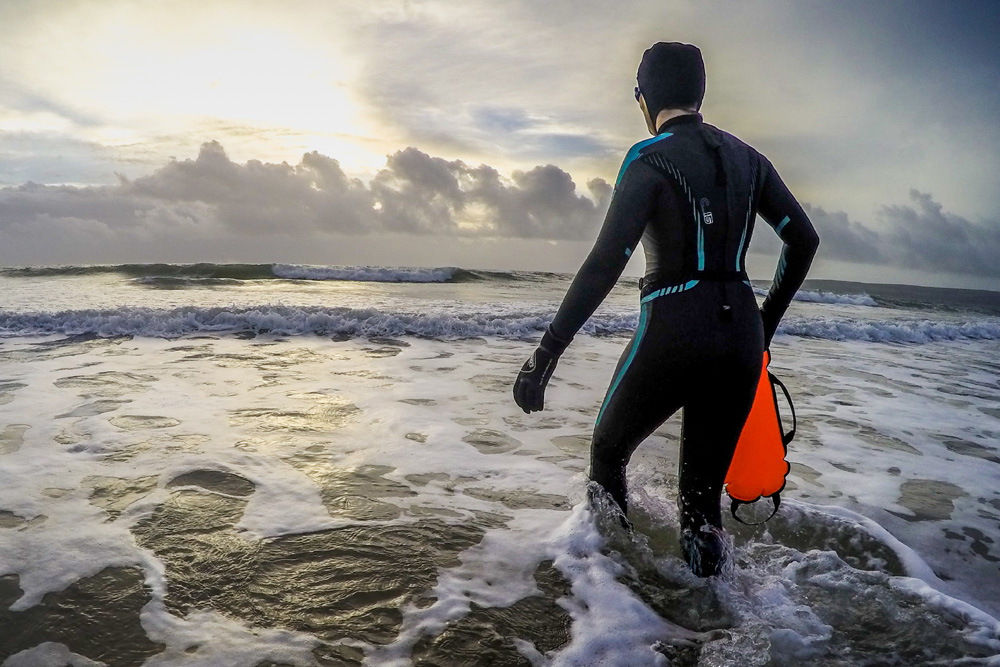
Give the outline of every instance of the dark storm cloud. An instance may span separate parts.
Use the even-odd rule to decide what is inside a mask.
[[[975,224],[959,216],[944,212],[940,203],[933,200],[930,194],[911,190],[910,195],[913,206],[885,206],[878,214],[889,226],[889,242],[897,262],[907,266],[995,277],[1000,277],[1000,219],[984,224]]]
[[[591,197],[581,195],[570,174],[552,164],[514,172],[506,179],[493,167],[437,158],[412,147],[393,153],[369,183],[347,177],[336,160],[316,152],[306,153],[298,164],[231,161],[217,141],[204,144],[196,159],[174,160],[149,175],[131,180],[122,176],[117,186],[72,187],[29,184],[0,190],[0,230],[6,242],[0,250],[0,263],[19,264],[19,253],[43,247],[63,248],[69,257],[100,248],[146,248],[196,246],[200,241],[251,243],[253,238],[284,238],[308,247],[318,234],[355,235],[390,233],[441,239],[478,238],[589,241],[595,237],[613,189],[599,177],[586,183]],[[821,259],[1000,278],[1000,221],[973,222],[948,212],[928,194],[912,190],[910,204],[880,207],[874,226],[851,219],[844,213],[803,205],[822,238]],[[776,245],[762,224],[751,247],[757,252],[774,250]]]
[[[29,184],[0,190],[0,229],[7,242],[0,254],[1,262],[18,263],[18,248],[38,248],[46,242],[58,247],[64,244],[69,255],[78,249],[179,241],[186,242],[246,235],[298,237],[306,245],[312,233],[359,234],[390,232],[458,237],[592,239],[610,194],[610,186],[600,178],[586,184],[594,199],[581,196],[569,174],[554,165],[539,166],[504,179],[494,168],[438,159],[411,147],[391,155],[369,185],[347,177],[336,160],[315,152],[305,154],[298,165],[265,163],[253,160],[241,165],[230,160],[218,142],[204,143],[196,160],[172,161],[149,175],[131,180],[121,176],[119,185],[84,187]]]
[[[162,201],[199,202],[212,206],[216,220],[229,228],[246,232],[302,231],[333,228],[342,232],[366,231],[366,211],[371,211],[371,196],[361,181],[348,179],[336,160],[315,152],[305,154],[298,165],[263,163],[254,159],[243,165],[232,162],[217,141],[203,144],[197,160],[173,161],[149,176],[122,182],[121,195]]]
[[[882,248],[884,240],[880,234],[861,223],[849,220],[847,214],[840,212],[827,212],[821,207],[804,204],[804,209],[816,228],[820,232],[823,246],[822,256],[829,259],[859,263],[880,263],[886,261]]]
[[[150,176],[123,183],[124,192],[166,201],[197,201],[215,206],[218,220],[236,230],[273,232],[276,226],[296,230],[324,230],[350,234],[380,231],[522,238],[569,239],[592,235],[604,204],[576,194],[576,186],[569,174],[553,165],[539,166],[527,171],[515,171],[509,181],[487,165],[474,166],[433,157],[411,146],[388,157],[386,167],[377,173],[368,188],[358,179],[347,179],[337,161],[316,152],[306,153],[298,166],[250,161],[244,166],[231,162],[217,142],[205,144],[196,160],[175,161]],[[597,198],[608,193],[606,185],[599,178],[588,185]]]
[[[959,216],[944,212],[942,204],[934,200],[931,194],[910,190],[911,205],[882,206],[877,213],[878,226],[850,220],[844,212],[829,212],[820,207],[803,204],[804,209],[820,235],[821,243],[819,258],[859,264],[887,265],[930,272],[943,272],[1000,278],[1000,220],[986,221],[977,224]],[[760,225],[751,246],[755,252],[775,252],[780,244]],[[759,236],[766,237],[761,243]]]
[[[588,186],[597,203],[576,193],[576,186],[569,174],[554,165],[538,166],[528,171],[515,171],[508,182],[494,169],[486,165],[471,167],[460,161],[448,161],[434,157],[411,147],[389,156],[386,168],[379,171],[371,185],[379,218],[387,230],[423,233],[443,232],[511,238],[579,239],[591,237],[597,228],[610,188],[601,178],[588,182]]]

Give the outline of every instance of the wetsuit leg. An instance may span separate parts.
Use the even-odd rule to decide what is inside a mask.
[[[683,411],[681,446],[679,469],[680,527],[700,528],[705,523],[721,528],[720,500],[726,476],[741,432],[754,399],[755,383],[735,381],[727,390],[717,391],[710,396],[689,401]]]
[[[662,318],[655,318],[653,303],[644,304],[640,317],[640,324],[632,340],[621,356],[595,426],[591,452],[591,479],[599,483],[624,511],[628,512],[625,473],[629,459],[639,444],[679,408],[685,392],[683,378],[679,377],[673,365],[665,362],[663,351],[657,343],[661,336]]]
[[[711,352],[701,360],[702,372],[692,374],[694,381],[684,402],[679,470],[680,527],[696,529],[707,523],[721,528],[720,502],[726,475],[739,438],[755,397],[763,351],[763,329],[752,295],[744,294],[732,300],[733,318],[718,326],[716,335],[707,335],[703,345]]]

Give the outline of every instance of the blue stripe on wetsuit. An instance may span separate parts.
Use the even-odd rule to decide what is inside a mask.
[[[640,151],[646,147],[658,141],[666,138],[672,136],[672,133],[667,132],[643,141],[638,142],[630,148],[626,155],[615,183],[616,188],[620,183],[630,163],[638,158]]]
[[[782,220],[775,228],[775,232],[780,236],[781,232],[785,226],[790,220],[789,216],[786,215]]]
[[[663,288],[653,292],[642,298],[640,302],[641,304],[645,304],[661,296],[687,291],[697,285],[699,281],[695,279],[696,280],[690,280],[685,283],[675,285]]]
[[[696,209],[695,214],[695,220],[697,227],[697,242],[698,264],[698,270],[704,270],[705,266],[704,235],[702,225],[702,220]]]
[[[746,237],[747,230],[749,226],[748,224],[745,224],[741,238],[739,244],[736,256],[735,268],[737,272],[741,270],[741,257]]]
[[[595,426],[599,424],[604,413],[614,393],[635,357],[648,323],[648,313],[649,307],[642,305],[640,313],[640,317],[632,348],[625,362],[616,377],[609,391],[598,415]]]
[[[756,186],[756,170],[751,183],[750,195],[748,199],[746,219],[737,251],[735,266],[736,271],[741,271],[741,262],[744,245],[751,215],[753,211],[753,198]]]

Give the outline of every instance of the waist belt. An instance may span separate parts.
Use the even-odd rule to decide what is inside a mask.
[[[745,271],[725,271],[703,270],[682,274],[653,273],[642,277],[639,281],[641,296],[644,301],[649,298],[685,291],[693,287],[702,281],[715,282],[750,282]]]

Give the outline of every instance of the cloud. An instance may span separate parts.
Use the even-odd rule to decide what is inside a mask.
[[[907,266],[994,277],[1000,276],[1000,220],[978,225],[958,216],[944,212],[941,203],[934,201],[931,195],[914,190],[909,191],[913,206],[885,206],[880,209],[879,217],[886,222],[890,230],[888,237],[897,263]]]
[[[269,247],[312,247],[321,239],[393,234],[397,239],[418,237],[453,242],[492,239],[550,240],[592,242],[606,210],[613,188],[600,177],[586,182],[587,195],[582,194],[570,174],[554,164],[540,165],[505,176],[493,167],[434,157],[412,146],[392,154],[368,183],[347,176],[337,160],[314,151],[303,155],[298,164],[232,161],[218,142],[204,143],[196,159],[173,160],[143,178],[120,178],[118,185],[83,187],[29,184],[0,190],[0,230],[6,241],[0,252],[0,263],[21,264],[29,257],[65,257],[59,261],[145,261],[170,248],[176,261],[208,248],[228,250],[227,254],[239,262],[251,247],[257,256]],[[1000,278],[1000,221],[977,223],[947,212],[930,194],[912,190],[909,204],[880,207],[874,225],[850,219],[847,214],[803,204],[823,240],[819,258],[844,262]],[[774,251],[775,244],[760,224],[753,252]]]
[[[387,167],[376,175],[371,187],[386,228],[395,231],[453,233],[504,238],[532,238],[576,240],[593,238],[610,194],[610,186],[600,178],[587,183],[597,202],[576,193],[576,185],[568,173],[553,165],[537,166],[527,171],[514,171],[508,182],[495,169],[485,165],[471,167],[460,161],[448,161],[430,156],[414,148],[407,148],[389,157]]]
[[[396,233],[475,238],[523,238],[588,240],[594,237],[612,188],[600,178],[587,183],[591,198],[578,193],[571,175],[554,165],[539,166],[504,177],[493,167],[435,158],[413,147],[393,153],[368,185],[345,174],[337,160],[314,151],[304,155],[298,164],[232,161],[218,142],[204,143],[196,159],[174,160],[147,176],[131,180],[122,176],[117,186],[49,186],[32,183],[0,190],[0,230],[7,240],[0,261],[17,264],[22,254],[50,245],[75,258],[89,250],[114,248],[125,254],[143,246],[196,244],[200,241],[254,237],[290,237],[306,245],[318,233],[349,235]]]
[[[821,235],[823,256],[830,259],[859,263],[880,263],[887,260],[883,250],[884,241],[882,235],[861,223],[849,220],[845,212],[828,212],[821,207],[804,204],[803,207],[812,222]]]
[[[956,215],[945,212],[942,204],[934,200],[931,194],[912,189],[909,194],[912,205],[881,206],[875,217],[879,224],[874,227],[851,219],[844,212],[829,212],[820,207],[803,204],[804,209],[820,235],[822,243],[819,258],[859,264],[886,265],[912,270],[931,272],[943,272],[995,278],[1000,276],[1000,220],[988,221],[978,224]],[[754,252],[773,252],[776,248],[776,242],[751,245]]]
[[[371,196],[360,180],[347,178],[336,160],[315,152],[305,154],[298,165],[264,163],[252,159],[242,166],[230,160],[219,142],[204,143],[196,160],[173,161],[150,175],[130,181],[123,178],[121,186],[112,191],[120,197],[163,202],[197,202],[211,207],[211,219],[229,229],[245,233],[301,232],[323,230],[355,233],[366,230],[365,216],[371,212]]]

